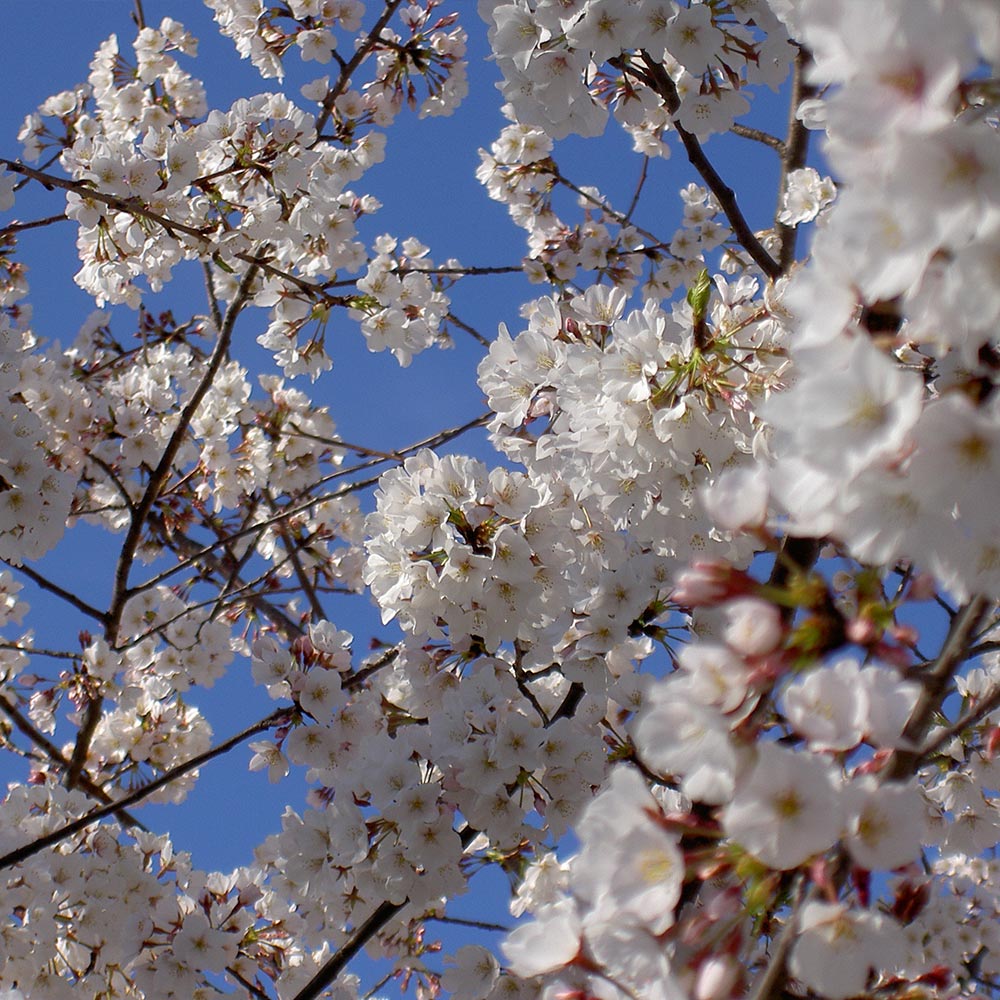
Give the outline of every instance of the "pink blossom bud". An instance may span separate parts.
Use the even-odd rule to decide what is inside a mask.
[[[845,628],[846,638],[851,642],[861,646],[869,646],[880,637],[880,631],[870,619],[860,618],[855,618],[848,622]]]
[[[738,977],[739,971],[737,964],[729,957],[710,957],[702,965],[698,973],[694,992],[695,1000],[724,1000],[732,995]]]
[[[884,662],[897,668],[904,669],[910,666],[912,658],[910,651],[905,648],[880,642],[873,647],[872,653]]]
[[[919,631],[912,626],[903,624],[896,624],[889,627],[888,631],[895,641],[902,645],[909,646],[914,646],[919,637]]]
[[[749,593],[754,582],[744,573],[721,561],[695,561],[691,567],[680,574],[676,586],[671,594],[671,599],[680,606],[690,608],[701,606],[715,606],[731,598]]]
[[[991,761],[995,758],[1000,747],[1000,727],[994,726],[988,731],[986,743],[986,758]]]

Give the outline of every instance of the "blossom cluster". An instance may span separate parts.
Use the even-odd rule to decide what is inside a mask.
[[[48,98],[22,126],[23,161],[2,161],[0,212],[14,207],[14,175],[53,192],[76,230],[80,285],[98,305],[67,347],[34,334],[20,247],[35,223],[0,231],[0,627],[0,745],[20,755],[0,813],[0,996],[211,997],[225,982],[260,997],[354,1000],[365,992],[347,964],[363,946],[424,995],[469,1000],[725,1000],[746,995],[895,1000],[991,996],[1000,988],[998,847],[1000,434],[1000,161],[998,139],[1000,32],[989,0],[480,0],[507,122],[475,174],[526,237],[526,258],[517,267],[468,267],[414,236],[363,235],[379,203],[361,187],[403,109],[447,115],[467,94],[466,23],[439,0],[208,0],[220,30],[266,79],[283,83],[289,52],[331,69],[292,96],[275,89],[216,109],[188,66],[198,42],[172,17],[140,28],[129,55],[112,36],[95,55],[87,82]],[[391,352],[403,368],[428,347],[449,345],[452,299],[488,273],[518,269],[541,290],[483,348],[475,373],[489,416],[391,452],[341,441],[331,407],[306,392],[334,363],[330,323],[353,320],[370,350]],[[302,777],[306,801],[288,803],[242,868],[202,873],[139,806],[183,801],[205,767],[249,741],[248,768],[276,784]],[[515,927],[495,953],[475,943],[442,957],[434,928],[487,865],[509,878]],[[781,170],[771,227],[756,233],[709,155],[713,135],[731,131],[776,153]],[[565,171],[567,136],[597,138],[611,115],[629,132],[644,169],[628,210]],[[200,699],[219,682],[261,686],[275,711],[220,744]],[[41,556],[71,542],[82,522],[111,539],[98,586],[75,593]],[[675,220],[648,203],[646,160],[682,151],[698,178],[682,186]],[[778,87],[795,64],[786,137],[745,124],[755,89]],[[363,592],[400,632],[363,652],[338,603]],[[156,299],[178,269],[192,266],[205,277],[206,306],[180,318]],[[496,457],[455,454],[453,437],[485,422]],[[87,624],[68,642],[42,601],[58,601]],[[822,133],[822,162],[808,160],[810,133]]]
[[[992,387],[995,376],[997,241],[995,212],[1000,184],[1000,140],[968,76],[1000,56],[996,30],[982,4],[880,3],[877,18],[855,4],[823,10],[821,4],[802,3],[795,18],[816,62],[809,75],[816,85],[832,87],[819,112],[827,134],[824,152],[846,190],[816,237],[807,266],[792,282],[784,301],[798,315],[791,353],[799,374],[787,392],[775,397],[764,414],[774,430],[774,492],[796,532],[838,536],[860,560],[878,564],[908,558],[931,570],[954,594],[995,593],[1000,572],[995,509],[983,502],[998,473],[1000,414]],[[858,46],[844,47],[838,39],[862,24]],[[803,217],[790,200],[788,218]]]

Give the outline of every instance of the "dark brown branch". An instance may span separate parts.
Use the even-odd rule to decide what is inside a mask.
[[[464,266],[458,265],[427,268],[412,266],[400,266],[391,269],[390,273],[404,276],[415,273],[431,276],[439,275],[446,276],[454,275],[459,276],[478,276],[523,273],[523,265],[489,266]]]
[[[920,750],[920,758],[925,761],[964,731],[977,723],[1000,707],[1000,685],[997,685],[985,696],[977,698],[973,708],[963,715],[957,721],[940,732],[935,734],[933,738],[923,745]]]
[[[10,704],[4,696],[0,694],[0,709],[11,721],[13,725],[37,747],[51,762],[64,771],[68,768],[70,763],[56,746],[35,727],[31,723],[14,705]],[[79,783],[82,789],[93,797],[104,803],[109,804],[113,802],[112,798],[102,787],[92,780],[84,772]],[[115,814],[126,826],[135,827],[145,830],[145,826],[124,809],[118,809]]]
[[[202,264],[205,283],[206,293],[208,300],[210,312],[214,327],[217,333],[221,330],[224,320],[220,307],[215,286],[215,279],[210,265],[207,261],[203,261]]]
[[[483,346],[489,348],[491,342],[474,328],[457,317],[453,312],[449,312],[446,317],[448,322],[467,333]]]
[[[901,781],[909,778],[922,759],[924,752],[921,748],[934,717],[948,693],[950,683],[957,669],[966,660],[969,644],[990,604],[985,598],[977,596],[972,599],[960,610],[953,620],[944,644],[930,671],[921,678],[923,689],[902,733],[903,738],[914,750],[895,749],[884,772],[887,780]]]
[[[26,222],[16,222],[0,228],[0,240],[8,235],[23,231],[46,226],[61,221],[68,221],[68,217],[64,214],[60,214]]]
[[[636,209],[644,186],[648,176],[649,156],[643,156],[642,165],[639,178],[628,209],[625,214],[625,219],[630,221]]]
[[[49,580],[31,567],[26,565],[18,565],[3,558],[1,561],[12,568],[17,573],[22,573],[30,579],[41,588],[61,598],[83,613],[104,625],[108,621],[107,614],[96,609],[69,591]]]
[[[816,887],[812,886],[803,893],[805,883],[801,872],[796,877],[795,900],[792,911],[787,918],[774,950],[769,959],[767,968],[759,980],[751,996],[751,1000],[776,1000],[784,996],[783,988],[786,977],[787,961],[797,934],[798,918],[804,903],[812,899],[816,892]]]
[[[313,507],[328,500],[337,499],[376,483],[380,476],[376,476],[355,482],[332,492],[318,495],[243,529],[229,534],[224,538],[197,549],[184,560],[131,589],[129,593],[133,595],[161,583],[178,572],[196,563],[199,559],[223,545],[255,533],[261,532],[284,519],[308,512]],[[401,463],[406,456],[422,449],[437,447],[472,429],[482,426],[492,417],[492,412],[488,412],[457,427],[445,430],[399,450],[392,460]],[[347,469],[343,469],[319,480],[315,485],[319,486],[338,478],[355,473],[387,461],[382,458],[374,458]]]
[[[276,711],[220,744],[171,769],[117,801],[90,811],[79,818],[5,855],[0,858],[0,870],[12,867],[38,854],[43,850],[60,842],[91,825],[141,801],[172,782],[231,750],[256,734],[265,731],[287,719],[289,709],[283,708]]]
[[[781,267],[764,248],[751,229],[742,213],[733,190],[723,180],[705,154],[696,136],[674,120],[673,124],[685,148],[688,158],[715,197],[727,218],[739,243],[771,281],[782,275]],[[647,73],[638,74],[633,66],[628,68],[647,83],[662,98],[669,113],[674,116],[680,106],[680,99],[675,84],[662,65],[644,50],[641,55]]]
[[[128,596],[128,578],[148,517],[171,471],[174,460],[188,431],[189,425],[221,366],[228,356],[228,350],[236,320],[249,297],[252,284],[257,274],[257,267],[252,265],[243,276],[233,301],[228,308],[213,354],[206,367],[205,373],[181,412],[177,423],[140,500],[132,512],[128,531],[117,561],[111,606],[104,621],[109,645],[118,646],[120,621]],[[97,696],[89,700],[84,712],[83,722],[77,735],[70,763],[65,775],[66,788],[74,788],[84,770],[89,749],[103,710],[103,697]]]
[[[429,914],[425,919],[448,924],[473,928],[486,931],[507,933],[512,929],[507,925],[471,919],[455,917],[445,915]]]
[[[241,975],[239,971],[228,965],[225,971],[247,990],[250,995],[257,998],[257,1000],[271,1000],[271,997],[265,992]]]
[[[777,221],[777,215],[781,213],[789,172],[800,169],[805,165],[809,141],[809,130],[797,115],[800,102],[815,94],[815,88],[805,82],[804,77],[811,59],[807,50],[800,46],[793,68],[792,94],[790,99],[787,138],[783,145],[775,224],[779,243],[778,262],[782,273],[787,273],[795,259],[798,228]]]
[[[250,290],[257,273],[257,267],[251,267],[243,276],[235,297],[229,307],[218,335],[216,346],[201,379],[179,416],[178,422],[135,510],[116,567],[113,600],[109,615],[109,638],[113,646],[118,641],[117,630],[125,603],[128,597],[128,578],[148,516],[170,473],[174,460],[198,408],[212,384],[219,369],[226,359],[236,320],[250,296]]]
[[[107,476],[109,480],[113,485],[121,498],[124,506],[130,513],[134,513],[134,504],[126,488],[119,478],[113,467],[103,459],[96,455],[88,453],[86,459],[99,467]]]
[[[0,649],[5,650],[22,652],[34,656],[38,656],[75,661],[80,660],[80,654],[67,651],[47,649],[22,645],[17,643],[7,642],[0,642]]]
[[[19,162],[0,158],[0,163],[12,171],[40,183],[48,189],[58,188],[79,194],[83,198],[93,200],[119,211],[155,222],[173,236],[179,231],[202,242],[211,243],[211,238],[201,230],[167,218],[146,208],[136,199],[125,199],[103,193],[83,182],[70,180],[29,167]]]
[[[386,461],[399,461],[399,454],[394,452],[388,452],[346,441],[341,438],[330,438],[301,429],[295,423],[290,423],[284,433],[288,437],[298,436],[309,440],[313,440],[333,448],[341,449],[363,455],[376,457]]]
[[[343,682],[344,689],[349,690],[359,687],[371,676],[384,667],[392,663],[399,657],[400,647],[395,646],[390,648],[377,658],[349,676]]]
[[[342,947],[335,952],[306,985],[294,996],[293,1000],[316,1000],[337,978],[347,964],[382,927],[402,910],[406,903],[392,903],[384,900],[367,919],[357,927]]]
[[[176,233],[182,233],[202,243],[206,252],[212,251],[214,240],[210,232],[168,218],[148,208],[135,198],[122,198],[101,192],[82,181],[70,180],[29,167],[19,162],[0,158],[0,165],[5,165],[14,172],[36,181],[48,189],[57,188],[77,193],[83,198],[98,202],[118,211],[156,223],[172,237],[177,238]],[[292,284],[305,294],[315,297],[328,305],[348,305],[347,299],[326,294],[322,285],[313,283],[267,263],[261,256],[239,251],[234,257],[267,274]]]
[[[287,553],[300,588],[305,595],[311,609],[317,620],[325,619],[326,615],[313,584],[309,579],[302,564],[298,548],[288,529],[286,518],[276,524],[275,530],[284,543]],[[277,508],[274,499],[266,490],[265,495],[272,513],[276,512]]]
[[[366,40],[356,50],[353,56],[343,67],[336,83],[324,97],[321,112],[316,120],[315,128],[318,136],[322,132],[332,113],[336,100],[348,87],[353,73],[367,57],[378,43],[380,35],[403,0],[386,0],[385,9],[368,34]]]
[[[601,210],[621,225],[630,227],[654,243],[659,244],[664,242],[654,234],[632,223],[627,216],[612,208],[610,204],[584,190],[564,176],[553,162],[549,161],[551,165],[549,169],[551,175],[556,182],[567,188],[588,202]]]

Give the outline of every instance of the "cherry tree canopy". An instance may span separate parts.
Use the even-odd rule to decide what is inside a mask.
[[[230,58],[256,68],[261,90],[218,108],[198,76],[197,40],[180,21],[136,0],[132,37],[110,36],[94,54],[86,82],[47,98],[0,154],[0,731],[10,783],[0,813],[0,998],[358,998],[379,990],[352,962],[364,948],[420,996],[480,1000],[641,1000],[979,996],[1000,992],[1000,644],[1000,135],[1000,9],[987,0],[477,0],[206,0]],[[450,115],[468,94],[470,35],[489,40],[506,126],[479,158],[478,181],[521,231],[519,260],[466,263],[384,218],[366,183],[404,119]],[[343,440],[321,389],[345,337],[404,366],[460,337],[478,348],[473,381],[489,412],[384,452]],[[297,790],[241,868],[205,872],[166,832],[168,811],[224,760]],[[76,240],[78,285],[94,302],[66,338],[47,341],[33,328],[28,268],[35,231],[59,225]],[[488,908],[462,945],[437,941],[476,872],[492,868],[509,878],[509,933],[471,936],[496,925]],[[640,180],[622,204],[575,177],[562,155],[626,135]],[[198,703],[226,676],[267,692],[271,711],[214,734]],[[745,195],[762,177],[712,153],[723,134],[774,157],[773,215],[763,230],[749,223]],[[507,315],[470,325],[452,305],[470,287],[509,272],[534,285]],[[66,585],[52,557],[101,532],[93,589]],[[374,601],[393,641],[352,635],[341,595]],[[161,310],[159,292],[199,272],[202,301]],[[656,161],[673,156],[688,165],[681,191],[655,191]],[[754,114],[766,90],[789,99],[780,135]],[[486,427],[494,454],[462,455],[463,434]],[[32,612],[37,601],[87,625],[71,641],[58,614]],[[676,195],[676,221],[665,228],[661,199]],[[48,208],[25,215],[29,194]]]

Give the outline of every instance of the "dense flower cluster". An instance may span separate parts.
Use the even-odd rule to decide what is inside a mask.
[[[216,108],[189,67],[198,42],[172,17],[140,29],[129,52],[112,36],[97,51],[86,83],[53,95],[24,121],[22,160],[2,160],[0,211],[20,210],[20,180],[46,189],[76,229],[80,285],[98,305],[66,347],[35,334],[19,243],[59,216],[0,229],[0,691],[0,744],[20,756],[0,812],[0,997],[207,998],[228,987],[280,1000],[371,996],[347,963],[364,947],[421,996],[473,1000],[730,1000],[741,996],[889,1000],[994,996],[1000,989],[1000,896],[998,890],[1000,491],[1000,23],[989,0],[478,0],[479,23],[439,0],[207,0],[221,31],[267,80],[283,82],[291,53],[331,70],[291,96],[278,89]],[[466,266],[413,236],[363,235],[380,204],[362,189],[400,113],[449,114],[467,94],[466,31],[489,36],[506,122],[475,174],[526,237],[519,266]],[[483,346],[475,372],[489,415],[391,452],[348,443],[297,378],[321,379],[334,360],[329,328],[354,322],[370,351],[390,351],[401,366],[464,326]],[[249,768],[277,785],[295,772],[310,786],[304,803],[290,802],[245,867],[204,873],[134,811],[144,802],[181,803],[205,766],[246,743]],[[599,136],[613,115],[645,159],[683,154],[693,171],[668,230],[640,184],[626,209],[565,172],[564,138]],[[486,865],[510,879],[515,926],[493,950],[471,942],[442,957],[434,926]],[[721,132],[765,145],[781,163],[771,226],[755,232],[710,152]],[[542,289],[490,340],[452,315],[452,299],[487,274],[518,269]],[[239,677],[267,692],[275,711],[220,743],[200,706],[203,689]],[[91,589],[75,593],[43,557],[85,526],[112,540]],[[364,592],[402,633],[363,652],[333,599]],[[744,123],[759,87],[780,88],[793,65],[787,136]],[[202,270],[207,304],[180,318],[155,297],[181,267]],[[440,447],[483,424],[496,451],[492,464]],[[54,600],[86,622],[72,642],[43,609]],[[264,371],[244,346],[255,339],[269,359]],[[387,462],[368,505],[356,497]],[[825,161],[808,162],[811,132]]]

